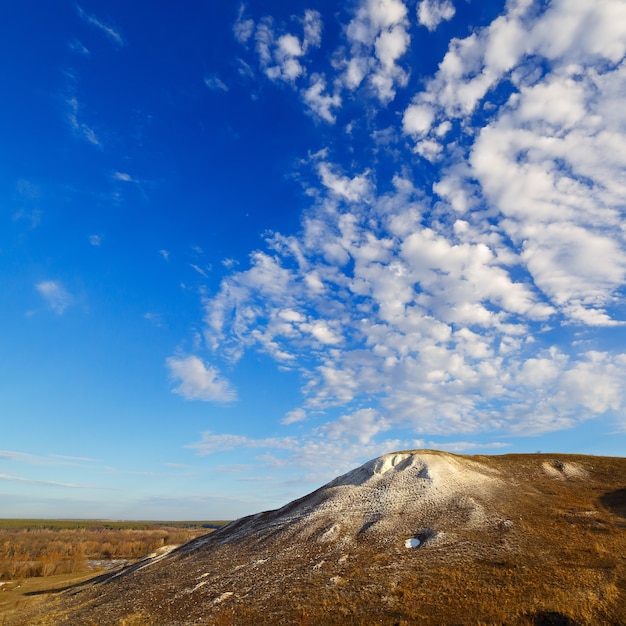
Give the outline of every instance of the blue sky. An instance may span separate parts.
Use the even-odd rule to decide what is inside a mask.
[[[376,455],[407,448],[436,448],[469,454],[548,451],[622,455],[626,449],[626,111],[626,5],[620,0],[576,0],[485,2],[458,0],[252,1],[242,4],[223,2],[77,2],[28,0],[6,7],[0,30],[2,97],[0,189],[0,416],[0,499],[2,516],[191,519],[231,518],[279,506]]]

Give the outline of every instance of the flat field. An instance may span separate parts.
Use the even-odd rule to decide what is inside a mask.
[[[44,596],[102,573],[111,567],[135,560],[164,546],[177,545],[210,532],[224,524],[224,521],[129,521],[93,520],[15,519],[0,519],[0,625],[5,621],[3,617],[33,602],[39,597]]]

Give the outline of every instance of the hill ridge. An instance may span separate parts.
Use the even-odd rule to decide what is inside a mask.
[[[334,479],[313,492],[278,509],[245,517],[141,566],[102,581],[78,586],[55,599],[60,624],[88,624],[94,617],[101,625],[116,624],[136,613],[147,623],[169,626],[188,624],[300,624],[469,624],[473,623],[534,624],[550,613],[570,622],[542,622],[593,625],[626,623],[626,522],[620,513],[626,488],[626,459],[557,454],[501,455],[462,455],[430,450],[409,450],[382,455]]]

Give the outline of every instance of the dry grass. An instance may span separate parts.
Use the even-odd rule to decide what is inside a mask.
[[[133,528],[132,523],[124,522],[118,526],[105,526],[100,523],[84,523],[82,528],[77,521],[65,522],[50,520],[40,520],[33,527],[33,520],[24,520],[20,526],[19,520],[0,520],[0,581],[11,581],[41,576],[82,573],[88,569],[88,560],[111,559],[135,559],[165,545],[178,545],[211,531],[198,525],[185,527],[170,526],[163,524],[149,526],[141,521],[138,528]]]
[[[362,536],[348,547],[311,540],[295,544],[280,543],[280,532],[269,526],[265,535],[220,545],[218,532],[204,546],[175,553],[163,561],[105,585],[86,585],[47,599],[44,605],[26,614],[30,622],[9,621],[5,624],[88,626],[94,618],[100,626],[207,624],[224,626],[253,624],[350,625],[391,624],[448,625],[510,625],[617,626],[626,624],[626,520],[625,513],[626,459],[561,455],[509,455],[497,457],[470,457],[497,470],[507,483],[496,504],[499,517],[509,522],[479,528],[459,525],[453,543],[426,542],[416,550],[406,550],[402,539],[381,543]]]
[[[162,546],[180,544],[213,531],[200,523],[184,522],[171,524],[142,522],[107,522],[68,520],[12,520],[0,520],[0,624],[24,624],[24,616],[63,590],[104,573],[104,570],[90,566],[89,560],[104,561],[111,559],[134,560]],[[146,614],[140,618],[137,613],[126,626],[148,624]],[[55,618],[42,616],[42,625],[55,623]]]

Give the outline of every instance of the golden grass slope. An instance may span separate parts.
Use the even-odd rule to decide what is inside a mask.
[[[285,507],[239,520],[211,534],[188,543],[158,560],[147,559],[124,571],[77,586],[24,610],[12,623],[85,625],[155,624],[161,626],[191,624],[447,624],[499,624],[626,625],[626,459],[572,455],[544,455],[462,456],[433,451],[408,451],[373,460]],[[421,540],[417,549],[405,548],[409,537]]]

